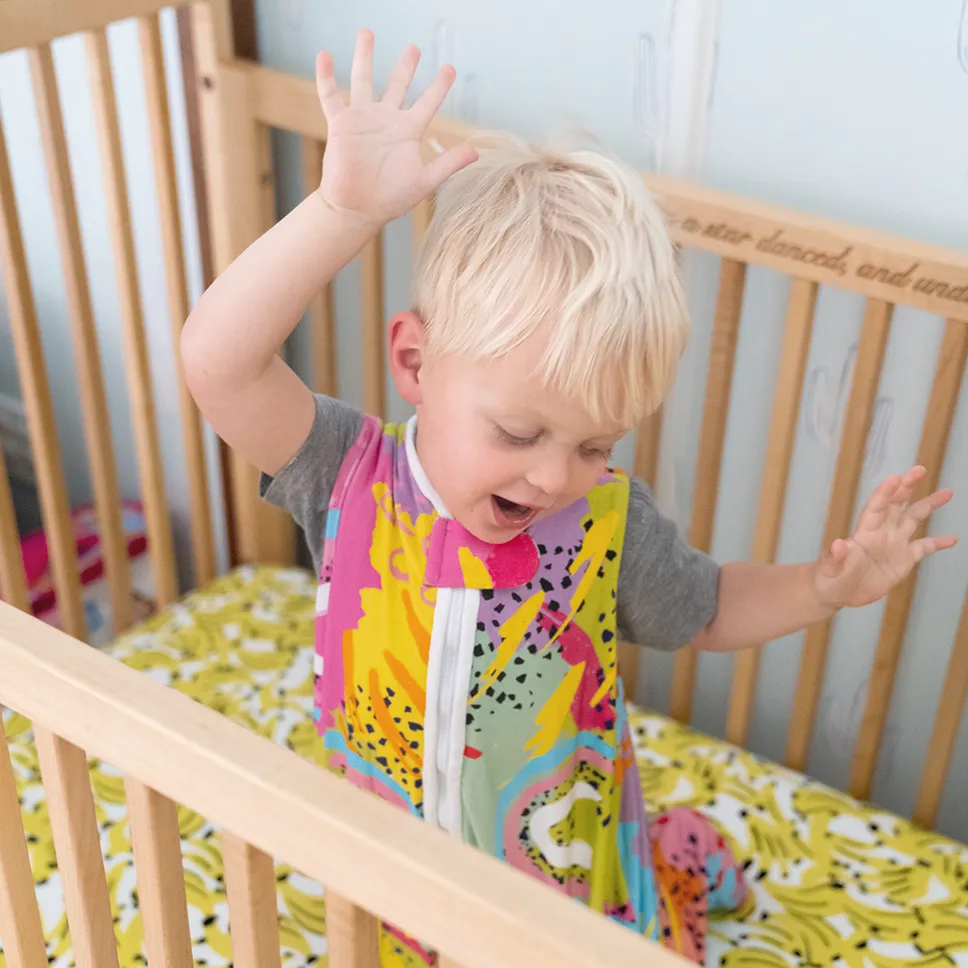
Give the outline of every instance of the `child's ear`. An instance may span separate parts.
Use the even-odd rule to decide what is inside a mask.
[[[422,404],[422,390],[420,382],[420,372],[423,365],[425,332],[423,321],[411,311],[397,313],[390,321],[388,328],[389,365],[398,392],[402,399],[414,406]]]

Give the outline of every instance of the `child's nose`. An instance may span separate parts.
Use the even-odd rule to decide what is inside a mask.
[[[552,497],[557,497],[566,490],[569,476],[569,463],[567,457],[561,456],[543,456],[531,469],[525,478],[531,486]]]

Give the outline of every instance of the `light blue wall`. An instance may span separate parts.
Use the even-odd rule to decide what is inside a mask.
[[[708,109],[703,180],[716,187],[939,244],[968,247],[968,43],[961,0],[822,0],[798,4],[761,0],[723,0],[713,90]],[[653,136],[666,101],[667,44],[677,0],[597,5],[543,1],[486,4],[439,0],[404,5],[386,0],[324,5],[307,0],[257,0],[260,50],[265,64],[309,76],[317,48],[332,49],[342,84],[346,82],[356,30],[367,25],[377,33],[376,74],[384,79],[402,44],[415,41],[426,55],[418,84],[446,57],[458,68],[458,82],[444,111],[469,121],[541,138],[580,126],[642,168],[653,164]],[[749,555],[789,282],[767,270],[749,272],[713,552],[722,559]],[[820,299],[780,551],[781,561],[812,559],[819,549],[852,353],[860,332],[863,299],[824,289]],[[963,548],[925,565],[913,613],[876,792],[879,800],[898,810],[909,811],[968,575],[968,539]],[[913,462],[941,333],[942,321],[901,309],[895,319],[861,493]],[[810,769],[823,779],[843,784],[883,607],[875,606],[840,618],[831,646],[830,667]],[[668,505],[683,525],[688,523],[717,270],[716,260],[696,255],[687,261],[696,335],[678,384],[674,424],[667,429],[662,463],[671,486]],[[758,751],[780,758],[796,679],[800,637],[767,649],[750,743]],[[359,401],[357,276],[352,266],[337,286],[344,394]],[[696,721],[711,732],[722,733],[731,658],[703,656],[696,702]],[[407,302],[408,228],[401,222],[388,231],[388,313]],[[968,840],[968,818],[955,805],[968,789],[968,737],[963,735],[943,818],[943,828]],[[968,405],[960,407],[943,479],[968,495]],[[663,707],[672,665],[665,656],[647,655],[645,698]],[[278,155],[286,206],[299,198],[297,145],[281,137]],[[968,519],[963,503],[939,514],[937,528],[952,530]]]

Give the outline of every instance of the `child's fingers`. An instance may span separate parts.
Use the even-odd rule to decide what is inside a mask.
[[[465,144],[448,150],[426,165],[425,170],[426,190],[428,194],[436,189],[439,185],[458,171],[477,160],[478,156],[478,151],[469,145]]]
[[[350,102],[353,106],[373,102],[372,79],[374,36],[370,30],[361,30],[358,35],[351,75]]]
[[[387,82],[382,98],[383,102],[398,108],[403,107],[409,87],[415,74],[420,58],[420,50],[414,45],[408,45],[405,49]]]
[[[861,517],[864,524],[873,527],[878,526],[885,520],[897,491],[901,484],[902,478],[897,474],[884,480],[875,490],[865,504]]]
[[[957,537],[950,535],[944,536],[932,536],[921,539],[912,543],[911,547],[916,563],[939,551],[950,549],[957,544]]]
[[[417,100],[411,109],[411,113],[423,129],[429,125],[446,98],[456,78],[456,72],[452,66],[446,65],[438,73],[434,79]]]
[[[892,498],[889,514],[889,518],[894,521],[899,521],[907,506],[927,472],[923,466],[918,465],[906,472],[901,478]]]
[[[949,489],[942,489],[908,506],[905,517],[906,530],[909,536],[915,532],[920,524],[929,518],[931,514],[948,503],[953,498],[953,492]]]
[[[316,83],[319,100],[325,116],[330,119],[344,106],[335,77],[333,59],[331,54],[326,50],[318,54],[316,64]]]

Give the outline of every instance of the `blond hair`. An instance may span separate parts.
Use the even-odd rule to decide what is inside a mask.
[[[583,403],[593,420],[609,420],[628,428],[656,409],[668,391],[688,338],[688,323],[675,252],[659,209],[635,171],[597,151],[542,149],[509,137],[481,150],[480,159],[448,180],[438,193],[435,210],[417,262],[412,309],[425,323],[429,355],[455,354],[488,361],[503,356],[545,326],[549,335],[539,375],[544,383]]]

